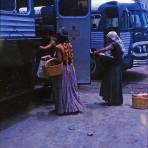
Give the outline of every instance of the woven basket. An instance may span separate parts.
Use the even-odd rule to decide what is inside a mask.
[[[45,65],[43,67],[45,74],[47,77],[56,76],[61,75],[63,71],[63,64],[58,62],[56,59],[53,58],[45,62]]]
[[[148,109],[148,94],[144,93],[146,94],[138,94],[132,95],[132,106],[133,108],[142,109]]]

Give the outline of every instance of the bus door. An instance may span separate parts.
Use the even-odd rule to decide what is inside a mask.
[[[90,0],[56,0],[57,26],[57,30],[63,27],[68,31],[69,39],[71,42],[73,46],[74,54],[74,63],[76,70],[77,77],[78,83],[90,83],[90,56],[89,52],[90,48],[90,6]]]

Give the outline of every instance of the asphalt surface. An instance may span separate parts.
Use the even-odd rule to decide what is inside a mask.
[[[132,104],[132,99],[131,97],[133,93],[142,92],[147,91],[148,86],[147,67],[139,67],[127,71],[124,75],[123,84],[123,88],[124,104],[121,106],[105,106],[99,94],[100,82],[96,81],[92,81],[91,85],[84,85],[79,87],[79,94],[82,102],[84,106],[84,112],[77,115],[57,116],[54,112],[54,105],[49,104],[43,105],[36,107],[30,106],[27,111],[16,116],[11,117],[4,121],[0,121],[0,148],[148,148],[148,110],[133,109],[131,106]]]

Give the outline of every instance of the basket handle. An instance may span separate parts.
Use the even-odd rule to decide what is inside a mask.
[[[56,58],[52,58],[48,60],[45,62],[45,67],[46,67],[48,66],[46,65],[52,61],[56,60]]]
[[[46,61],[52,58],[50,55],[45,55],[47,56],[43,56],[42,55],[41,60]]]

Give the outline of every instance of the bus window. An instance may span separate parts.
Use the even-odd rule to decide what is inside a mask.
[[[101,15],[92,15],[91,18],[91,28],[94,30],[98,30],[101,17]]]
[[[15,0],[0,0],[0,10],[11,11],[13,11],[15,8]]]
[[[142,18],[144,26],[144,27],[148,27],[148,16],[146,12],[142,12],[144,13],[141,13]]]
[[[25,14],[28,12],[28,0],[22,0],[24,1],[20,0],[16,0],[16,10],[18,13]]]
[[[142,25],[140,20],[140,16],[136,14],[135,17],[135,23],[136,27],[141,27]]]
[[[118,25],[118,14],[117,9],[113,8],[114,9],[110,8],[108,10],[107,8],[105,15],[106,13],[106,26],[107,28],[114,27],[118,27],[119,23]]]
[[[125,29],[129,28],[133,28],[134,26],[134,19],[130,11],[126,10],[124,12],[123,10],[123,15],[121,19],[122,20],[121,23],[121,27],[123,28],[127,28]]]
[[[134,26],[134,18],[132,16],[131,12],[129,10],[128,19],[128,28],[133,28]]]
[[[131,13],[132,18],[134,21],[134,25],[137,29],[138,28],[142,27],[142,22],[140,16],[141,14],[136,11],[132,11],[132,15]]]
[[[59,11],[62,16],[85,16],[88,12],[88,0],[61,0],[59,4]]]
[[[127,16],[125,11],[124,11],[121,18],[120,24],[121,28],[127,28]]]
[[[122,14],[120,25],[122,29],[133,28],[134,27],[134,23],[132,22],[134,22],[131,14],[130,11],[126,10],[124,11],[123,12],[123,16]]]

